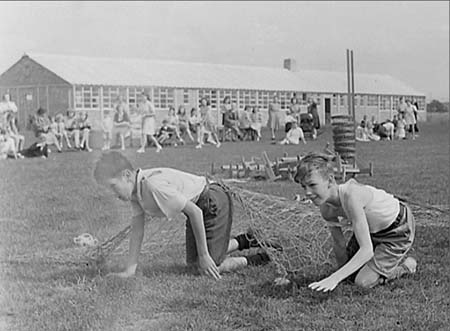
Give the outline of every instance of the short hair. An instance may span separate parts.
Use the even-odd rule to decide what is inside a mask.
[[[317,170],[325,179],[330,175],[334,174],[333,160],[336,156],[317,152],[311,152],[301,158],[296,168],[296,172],[294,177],[294,181],[298,183],[302,183],[312,172]]]
[[[102,154],[100,158],[96,162],[94,172],[93,174],[94,178],[99,185],[108,186],[109,180],[115,178],[125,170],[133,171],[133,167],[131,163],[124,155],[119,152],[114,151],[112,152]]]
[[[37,111],[37,114],[41,116],[47,113],[47,109],[40,107],[39,107]]]

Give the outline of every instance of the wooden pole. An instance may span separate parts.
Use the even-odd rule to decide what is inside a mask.
[[[355,100],[354,81],[354,74],[353,55],[353,50],[351,50],[350,54],[351,72],[351,104],[353,120],[356,126],[355,115]]]
[[[351,115],[351,89],[350,66],[350,62],[349,49],[346,50],[347,69],[347,85],[348,91],[347,95],[348,107],[348,114]]]

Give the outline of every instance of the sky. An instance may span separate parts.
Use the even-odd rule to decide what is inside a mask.
[[[387,74],[404,82],[418,91],[425,93],[428,99],[449,101],[449,1],[350,2],[332,1],[311,2],[307,1],[242,1],[218,2],[214,1],[132,2],[59,2],[5,2],[0,3],[0,73],[5,71],[25,53],[32,52],[79,55],[97,57],[141,58],[273,67],[282,67],[284,58],[295,58],[298,69],[313,70],[346,71],[346,48],[354,51],[354,72]]]

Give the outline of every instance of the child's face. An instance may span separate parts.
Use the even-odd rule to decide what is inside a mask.
[[[132,196],[132,194],[134,187],[134,183],[128,179],[125,175],[123,175],[116,178],[114,178],[110,180],[110,185],[112,189],[116,194],[118,198],[124,201],[130,201]]]
[[[330,194],[329,190],[331,186],[331,181],[320,174],[318,170],[314,170],[308,175],[307,175],[301,183],[302,186],[305,191],[306,197],[310,199],[316,206],[320,206],[328,200]]]

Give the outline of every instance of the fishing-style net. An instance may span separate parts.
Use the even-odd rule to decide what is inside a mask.
[[[282,197],[260,193],[233,186],[230,190],[235,199],[235,213],[239,218],[237,222],[241,221],[247,224],[260,244],[269,255],[275,265],[280,276],[286,277],[293,274],[298,275],[309,275],[317,273],[318,269],[331,262],[330,255],[332,248],[329,232],[316,206],[308,201],[295,201]]]
[[[233,198],[234,204],[234,229],[250,230],[263,249],[268,253],[278,272],[282,276],[287,276],[291,274],[313,274],[326,264],[331,263],[330,257],[331,245],[328,231],[316,207],[307,201],[294,201],[282,197],[250,191],[236,186],[226,186]],[[156,254],[163,251],[169,243],[184,243],[184,220],[178,220],[168,221],[163,219],[151,219],[146,224],[146,237],[143,243],[142,254]],[[131,227],[127,227],[98,246],[87,251],[86,258],[92,264],[98,265],[104,263],[108,256],[126,254],[128,247],[127,237]]]

